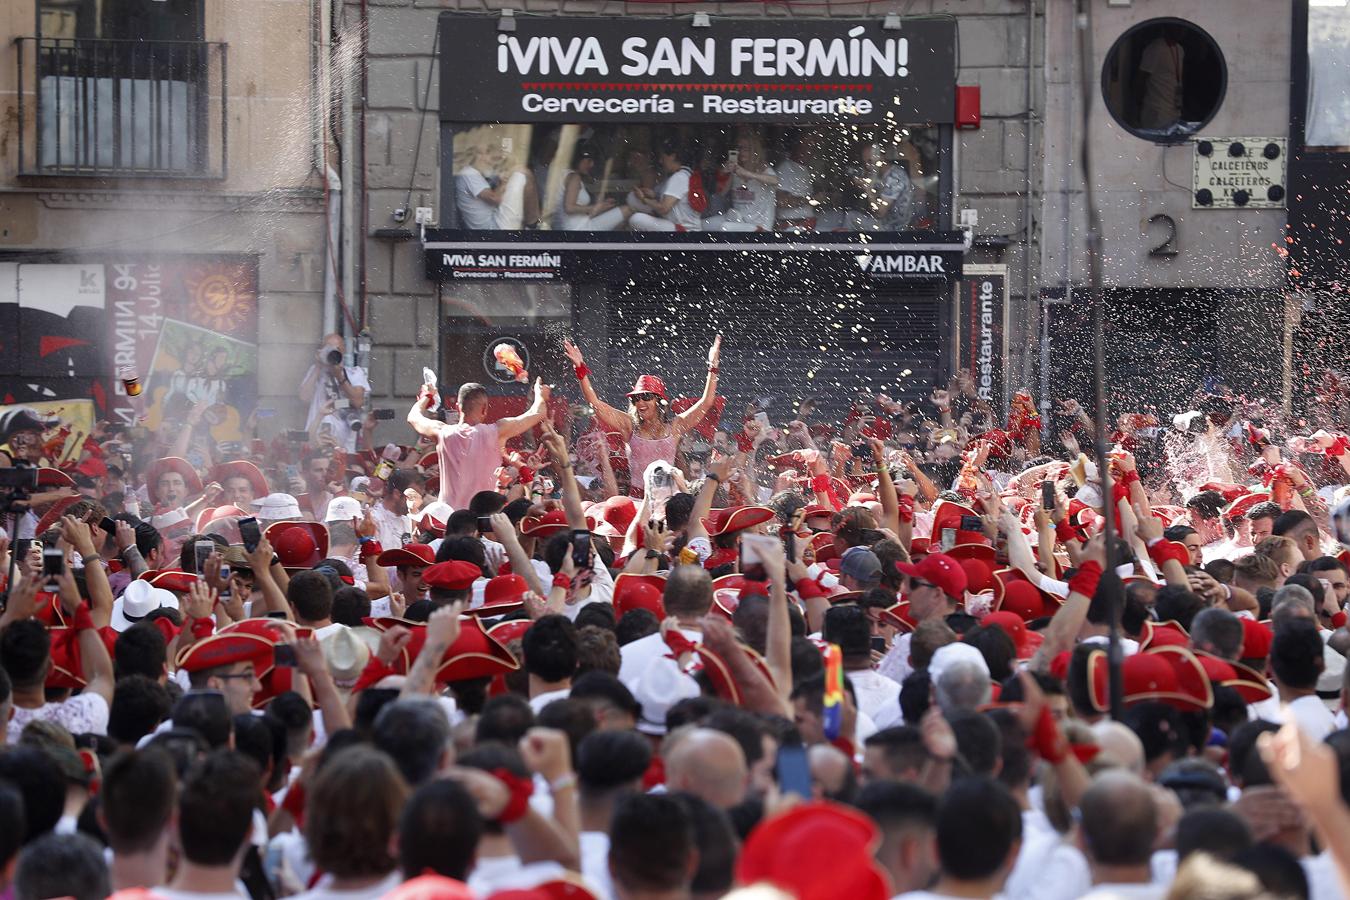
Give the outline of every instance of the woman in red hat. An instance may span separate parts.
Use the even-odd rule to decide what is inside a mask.
[[[693,407],[672,417],[670,410],[670,399],[660,376],[641,374],[627,395],[630,405],[626,413],[604,402],[595,391],[589,376],[590,372],[578,347],[569,340],[564,340],[564,351],[574,366],[586,400],[596,411],[596,415],[606,428],[619,432],[626,442],[630,476],[630,494],[638,498],[644,495],[643,477],[649,465],[659,460],[674,464],[680,438],[698,426],[715,404],[720,355],[721,335],[717,335],[708,354],[708,372],[703,394]]]

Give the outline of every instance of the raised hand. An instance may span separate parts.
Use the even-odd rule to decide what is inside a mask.
[[[579,367],[584,365],[584,358],[582,353],[578,347],[569,339],[563,339],[563,350],[567,357],[574,367]]]
[[[717,368],[720,361],[720,354],[722,337],[719,333],[715,338],[708,354],[708,364],[709,368]]]

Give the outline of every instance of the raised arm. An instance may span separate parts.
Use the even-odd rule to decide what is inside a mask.
[[[443,422],[430,418],[425,414],[432,401],[432,392],[424,385],[419,392],[417,399],[410,409],[407,416],[407,422],[417,434],[434,439],[440,435]]]
[[[884,444],[880,440],[872,439],[869,442],[872,447],[878,480],[877,494],[882,507],[882,525],[898,535],[900,531],[900,512],[898,494],[886,460]]]
[[[497,540],[504,547],[513,572],[518,574],[525,579],[529,590],[541,596],[545,594],[536,572],[518,538],[515,528],[504,513],[498,512],[489,517]]]
[[[497,426],[500,439],[504,441],[522,434],[545,420],[551,387],[542,383],[542,379],[536,379],[534,387],[534,398],[531,407],[522,415],[499,420]]]
[[[581,351],[572,341],[565,339],[563,343],[564,351],[575,370],[585,399],[596,411],[596,415],[605,426],[618,431],[626,437],[632,432],[632,421],[626,413],[608,404],[599,397],[594,388],[590,378],[590,373]]]
[[[717,385],[719,370],[721,339],[720,333],[715,338],[707,357],[708,370],[703,393],[698,402],[688,410],[678,415],[673,423],[677,438],[687,432],[695,428],[712,408],[716,401]]]
[[[561,484],[563,504],[570,528],[574,530],[587,530],[587,524],[581,501],[579,489],[567,451],[565,439],[546,422],[544,426],[543,442],[549,450],[554,462],[554,466]]]

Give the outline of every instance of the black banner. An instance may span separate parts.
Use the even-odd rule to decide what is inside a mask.
[[[722,282],[742,276],[753,281],[815,281],[837,287],[859,277],[869,282],[910,282],[947,283],[961,279],[964,247],[959,234],[943,232],[919,233],[888,242],[862,241],[857,234],[786,235],[780,234],[735,235],[698,233],[607,236],[583,232],[525,232],[503,241],[500,233],[429,230],[423,247],[426,275],[432,281],[559,281],[621,284],[627,281],[674,283]]]
[[[1008,362],[1007,324],[1009,288],[1006,265],[964,265],[964,280],[960,292],[961,300],[958,319],[960,332],[959,368],[971,374],[978,396],[989,402],[1001,415],[1006,415],[1008,402],[1006,377]]]
[[[954,17],[905,20],[901,29],[884,29],[881,19],[755,20],[711,18],[708,27],[694,27],[690,18],[654,19],[520,16],[510,20],[514,28],[499,31],[499,17],[443,13],[440,18],[440,115],[443,122],[559,122],[780,123],[851,122],[952,123],[954,116],[957,29]]]

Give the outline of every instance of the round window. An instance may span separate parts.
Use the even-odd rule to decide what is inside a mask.
[[[1114,120],[1132,134],[1146,140],[1162,143],[1182,142],[1208,124],[1222,104],[1226,90],[1226,64],[1219,46],[1207,32],[1190,22],[1175,18],[1159,18],[1137,24],[1116,40],[1106,57],[1102,73],[1103,100]]]

